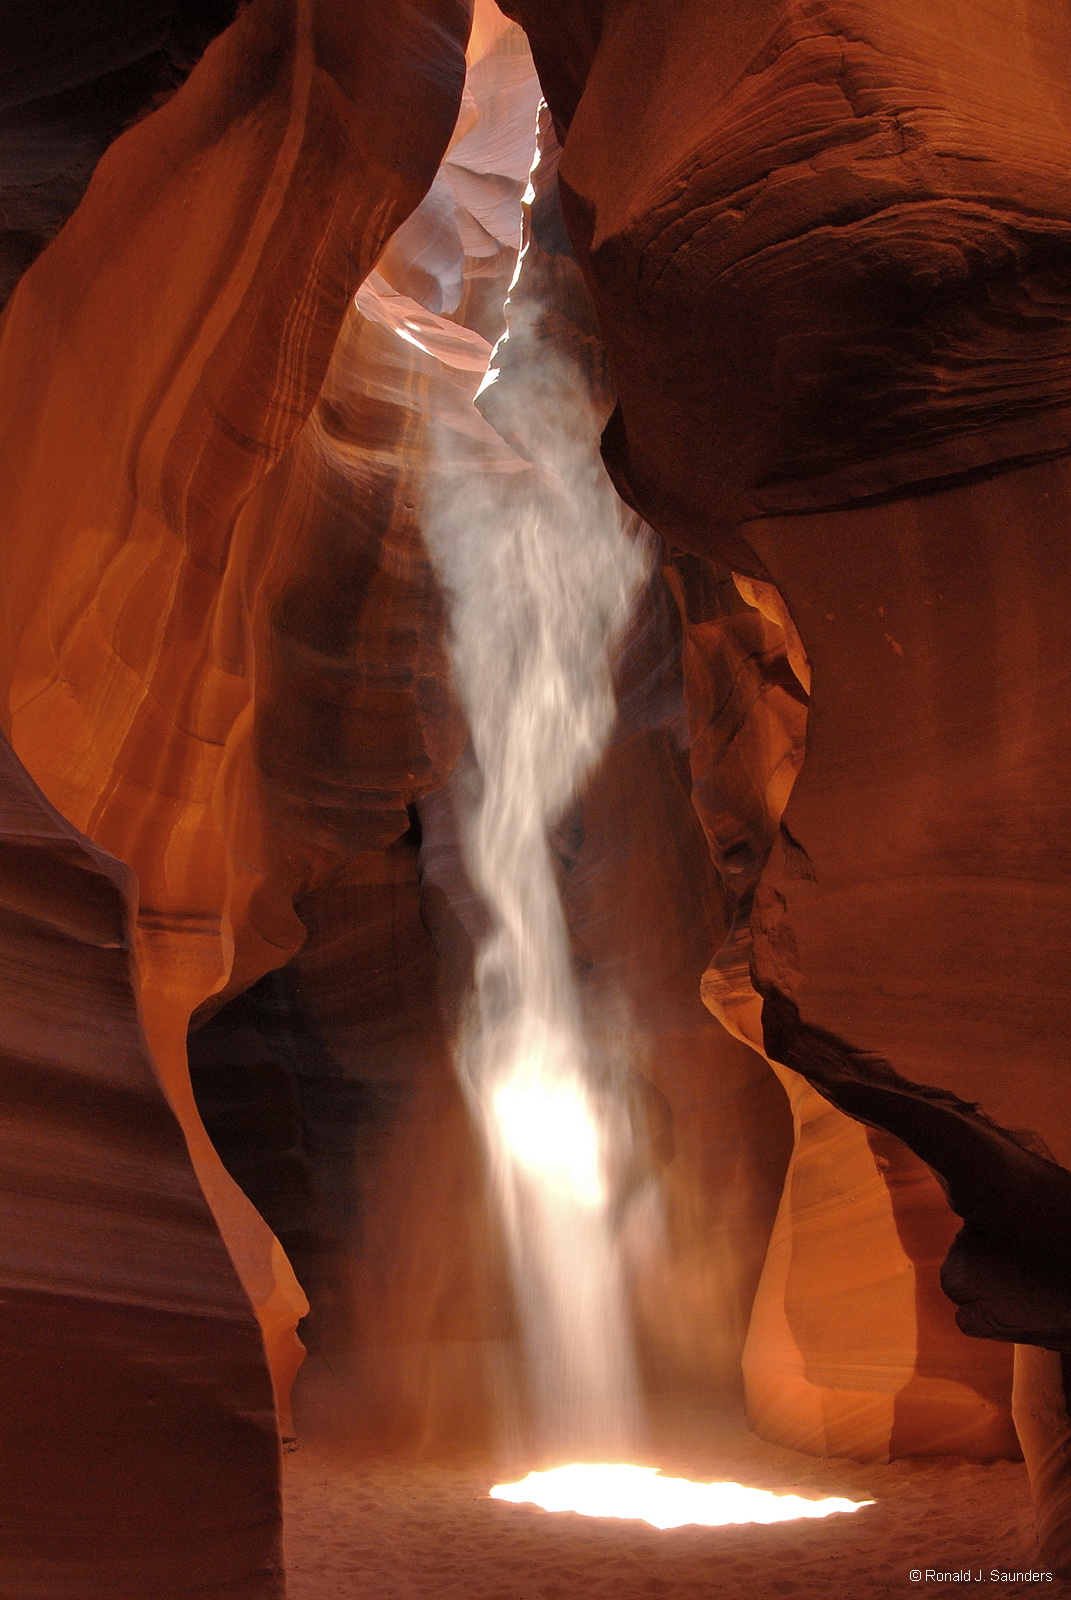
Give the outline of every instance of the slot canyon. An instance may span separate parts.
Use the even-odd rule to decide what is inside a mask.
[[[0,1071],[0,1600],[767,1600],[1071,1590],[1071,14],[1064,0],[70,0],[6,1],[0,33]],[[570,1464],[632,1466],[833,1504],[784,1522],[535,1506],[522,1480]]]

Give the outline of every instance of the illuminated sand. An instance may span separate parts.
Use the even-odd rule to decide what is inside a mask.
[[[746,1433],[742,1420],[680,1406],[648,1453],[667,1475],[734,1481],[814,1499],[832,1497],[875,1501],[856,1514],[720,1527],[685,1526],[664,1531],[638,1521],[556,1514],[487,1497],[491,1484],[526,1471],[520,1462],[512,1474],[475,1462],[447,1465],[352,1461],[340,1466],[304,1447],[284,1460],[288,1600],[665,1600],[813,1600],[902,1600],[923,1590],[907,1578],[915,1562],[944,1571],[993,1565],[1017,1571],[1029,1556],[1030,1505],[1025,1470],[1020,1464],[918,1460],[878,1466],[812,1458],[765,1444]],[[1000,1584],[1001,1595],[1060,1594],[1059,1584]],[[961,1584],[924,1586],[927,1597],[962,1593]]]
[[[791,1494],[779,1494],[730,1482],[698,1483],[682,1478],[663,1477],[656,1468],[625,1464],[572,1464],[529,1474],[518,1483],[495,1485],[490,1491],[491,1498],[519,1504],[533,1504],[548,1512],[570,1511],[593,1517],[640,1520],[662,1530],[690,1525],[713,1527],[744,1523],[769,1523],[858,1511],[870,1501],[854,1502],[837,1496],[814,1500]]]

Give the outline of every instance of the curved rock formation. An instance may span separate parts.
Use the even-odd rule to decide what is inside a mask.
[[[794,1111],[795,1146],[751,1322],[743,1364],[751,1424],[766,1437],[798,1449],[870,1459],[925,1453],[997,1456],[1018,1453],[1010,1415],[1011,1352],[996,1345],[978,1346],[957,1331],[937,1274],[956,1230],[954,1218],[932,1174],[900,1141],[864,1128],[829,1105],[800,1075],[771,1059]],[[762,1051],[761,1002],[750,980],[751,914],[755,888],[777,838],[788,854],[796,847],[780,822],[803,757],[811,667],[784,603],[771,585],[722,575],[695,557],[684,557],[677,589],[688,625],[687,687],[692,716],[693,798],[736,909],[733,927],[703,978],[704,999],[729,1030]]]
[[[982,467],[1067,452],[1065,260],[1071,240],[1066,193],[1059,178],[1070,138],[1064,65],[1069,44],[1067,18],[1040,0],[1026,11],[997,10],[984,30],[950,1],[892,7],[879,0],[741,0],[716,10],[691,0],[656,18],[638,2],[607,9],[589,0],[530,6],[518,0],[505,8],[527,25],[553,112],[569,133],[562,169],[564,207],[594,293],[620,398],[621,420],[607,444],[616,476],[674,537],[701,550],[749,515],[816,508],[954,479]]]
[[[20,276],[64,224],[80,200],[99,157],[118,134],[170,98],[192,70],[209,42],[234,20],[238,0],[130,0],[72,8],[58,0],[45,0],[31,9],[19,8],[5,16],[4,62],[0,72],[0,305],[5,301]]]
[[[303,1424],[336,1438],[426,1449],[483,1436],[519,1386],[517,1339],[482,1186],[467,1175],[476,1157],[448,1062],[445,1036],[471,983],[472,947],[484,916],[462,869],[454,803],[463,765],[447,787],[419,801],[419,900],[415,839],[376,853],[372,836],[343,840],[360,854],[296,902],[310,939],[293,963],[304,1009],[354,1107],[370,1094],[380,1113],[359,1118],[347,1146],[359,1169],[346,1220],[356,1268],[324,1313],[314,1308],[330,1346],[301,1379]],[[689,779],[681,751],[680,623],[659,582],[654,584],[620,668],[618,743],[555,839],[583,993],[608,1050],[629,1039],[637,1081],[637,1116],[659,1141],[670,1119],[676,1156],[666,1175],[664,1237],[659,1249],[637,1213],[631,1226],[641,1351],[653,1387],[735,1386],[747,1314],[771,1218],[769,1202],[784,1159],[784,1118],[776,1090],[753,1056],[734,1045],[703,1011],[697,987],[722,902],[688,797]],[[343,333],[306,446],[348,490],[346,547],[391,525],[370,559],[382,622],[393,619],[390,580],[424,571],[407,514],[464,460],[469,471],[522,482],[532,469],[471,406],[490,348],[464,321],[481,319],[472,269],[456,314],[439,312],[451,281],[450,232],[438,201],[408,223],[357,298],[358,313]],[[575,354],[597,386],[606,379],[576,263],[555,253],[554,151],[547,147],[536,178],[533,223],[511,338],[496,357],[503,378],[480,402],[508,435],[511,410],[495,402],[539,360],[539,343]],[[305,564],[295,591],[308,615],[339,619],[350,602],[316,603],[317,573]],[[399,671],[408,648],[369,630],[373,658]],[[323,823],[356,827],[362,814],[352,789]],[[306,804],[284,824],[292,838],[318,813]],[[338,759],[339,782],[377,752]],[[280,656],[279,683],[291,694],[298,677]],[[304,759],[287,769],[291,786],[317,767]],[[307,524],[315,528],[335,516],[326,500]],[[374,728],[367,706],[357,701],[358,727]],[[437,711],[440,736],[452,726],[445,701]],[[349,641],[347,661],[363,661],[360,638]],[[429,951],[414,917],[418,909],[435,948]],[[433,623],[436,597],[417,583]],[[424,297],[420,303],[393,286],[402,281]],[[418,639],[423,628],[414,612],[408,637]],[[271,729],[271,695],[259,726]],[[295,735],[278,749],[302,748]]]
[[[3,1413],[0,1589],[14,1600],[46,1595],[95,1600],[103,1593],[127,1600],[201,1593],[265,1600],[284,1595],[279,1542],[278,1442],[272,1392],[257,1324],[194,1173],[182,1130],[167,1103],[142,1024],[135,932],[136,886],[132,873],[61,819],[27,775],[4,740],[0,746],[0,1047],[5,1082],[0,1272],[4,1358],[0,1370]]]
[[[603,448],[620,490],[665,537],[778,587],[814,669],[806,762],[756,899],[754,968],[767,1050],[853,1116],[896,1134],[935,1170],[967,1225],[943,1278],[969,1331],[1065,1348],[1069,1174],[1038,1146],[1066,1139],[1068,1120],[1056,1038],[1063,1035],[1066,847],[1063,669],[1043,653],[1065,604],[1055,533],[1065,515],[1067,284],[1071,239],[1066,191],[1057,179],[1071,135],[1068,17],[1045,4],[993,12],[983,30],[952,4],[889,7],[878,0],[774,0],[761,6],[684,4],[665,11],[564,0],[548,8],[515,0],[564,141],[561,182],[564,210],[597,310],[620,403]]]
[[[21,406],[8,420],[3,495],[8,528],[6,645],[15,746],[55,803],[138,873],[140,958],[150,1040],[214,1201],[259,1307],[283,1389],[296,1357],[284,1353],[300,1300],[281,1255],[225,1179],[199,1124],[187,1084],[184,1035],[191,1011],[228,982],[236,938],[253,946],[245,970],[255,977],[303,936],[289,904],[293,889],[259,838],[257,779],[248,748],[256,623],[248,615],[262,580],[272,532],[242,514],[252,490],[278,460],[315,400],[347,301],[393,229],[431,183],[461,96],[463,6],[398,6],[370,26],[331,6],[313,14],[254,3],[215,45],[178,96],[109,149],[77,214],[19,287],[4,321],[0,365]],[[387,46],[401,34],[411,45],[401,59]]]
[[[4,595],[0,673],[15,752],[0,852],[12,932],[7,980],[29,997],[6,1046],[26,1096],[11,1182],[54,1252],[27,1264],[7,1241],[16,1320],[47,1306],[92,1356],[93,1386],[32,1363],[20,1320],[18,1415],[54,1445],[51,1381],[108,1460],[142,1462],[151,1405],[183,1468],[196,1420],[227,1472],[174,1487],[162,1457],[122,1491],[176,1508],[158,1556],[77,1521],[77,1452],[58,1487],[77,1533],[65,1548],[9,1532],[5,1593],[138,1594],[277,1595],[273,1450],[256,1329],[199,1187],[259,1318],[281,1410],[300,1352],[292,1329],[306,1303],[277,1242],[222,1165],[197,1112],[187,1068],[187,1029],[205,1108],[236,1171],[249,1139],[226,1140],[225,1073],[266,1066],[290,1183],[309,1154],[282,1060],[259,1058],[258,1029],[281,994],[311,1041],[303,1071],[364,1104],[300,1200],[336,1257],[302,1256],[326,1346],[343,1326],[367,1356],[358,1403],[372,1436],[454,1435],[509,1382],[512,1333],[445,1041],[479,920],[449,832],[465,737],[446,667],[443,599],[419,526],[449,433],[456,463],[518,485],[533,469],[499,404],[511,370],[541,347],[564,349],[609,411],[603,454],[619,491],[669,546],[665,584],[652,583],[623,663],[617,743],[555,840],[586,1001],[610,1037],[622,988],[632,993],[635,1120],[664,1174],[668,1248],[656,1269],[636,1227],[635,1299],[650,1381],[721,1382],[735,1365],[786,1128],[766,1054],[793,1103],[796,1142],[745,1358],[752,1415],[765,1431],[801,1447],[879,1457],[920,1450],[1009,1451],[1009,1345],[1020,1344],[1013,1408],[1036,1492],[1046,1560],[1067,1567],[1071,1107],[1061,1046],[1068,1029],[1066,526],[1069,507],[1070,20],[1045,0],[969,16],[956,0],[674,0],[480,1],[470,41],[466,0],[391,0],[383,6],[251,0],[167,102],[110,142],[77,210],[20,282],[0,326],[0,380],[13,398],[0,441]],[[67,39],[67,66],[11,57],[29,154],[0,194],[19,267],[68,212],[95,153],[161,92],[147,87],[176,10],[115,9],[113,30]],[[503,387],[472,409],[515,263],[537,90],[509,12],[526,28],[549,106],[513,339],[495,357]],[[180,1543],[210,1495],[225,1508],[195,1572],[182,1571]],[[49,95],[76,92],[54,187],[45,169]],[[80,1054],[40,986],[102,1021]],[[171,1251],[151,1252],[133,1197],[150,1194]],[[349,1215],[330,1183],[365,1141]],[[200,45],[228,19],[224,5],[199,8]],[[129,100],[87,86],[130,68]],[[122,1428],[100,1420],[126,1385]]]
[[[198,1178],[260,1321],[281,1409],[301,1352],[292,1329],[305,1303],[279,1245],[221,1165],[196,1112],[185,1061],[189,1016],[240,973],[239,988],[283,961],[305,935],[292,898],[323,863],[305,834],[293,848],[267,824],[252,733],[260,638],[286,566],[284,520],[258,521],[257,487],[281,461],[314,404],[350,298],[392,232],[432,183],[462,96],[467,7],[459,0],[403,1],[360,15],[344,4],[291,6],[252,0],[167,105],[123,134],[104,155],[78,211],[19,284],[0,329],[0,376],[18,404],[5,414],[0,482],[5,598],[0,664],[15,746],[54,805],[137,876],[136,994],[155,1068],[183,1128]],[[276,1594],[274,1445],[254,1439],[219,1456],[261,1497],[255,1520],[242,1494],[202,1475],[193,1503],[203,1514],[206,1493],[228,1507],[230,1552],[204,1534],[203,1593]],[[29,1548],[21,1537],[11,1545],[10,1593],[98,1594],[106,1567],[87,1542]],[[168,1534],[127,1554],[110,1592],[160,1596],[190,1587],[180,1531],[172,1568]],[[163,1432],[174,1431],[180,1468],[188,1407],[183,1377],[156,1394]],[[95,1481],[127,1482],[124,1435],[87,1426],[102,1453]],[[107,1336],[111,1363],[138,1364],[138,1316]],[[239,1377],[211,1437],[247,1437]],[[252,1362],[257,1343],[230,1282],[215,1295],[237,1322]],[[19,1415],[53,1414],[53,1395],[31,1380]],[[51,1046],[42,1037],[33,1070],[49,1081]],[[155,1469],[144,1477],[159,1507],[171,1496]],[[39,1292],[57,1293],[53,1266],[41,1273]],[[42,1250],[58,1224],[45,1218]]]

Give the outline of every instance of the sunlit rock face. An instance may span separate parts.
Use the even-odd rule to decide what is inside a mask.
[[[8,1593],[100,1594],[103,1573],[112,1594],[180,1593],[194,1582],[182,1539],[213,1555],[202,1580],[205,1593],[277,1594],[277,1439],[260,1428],[268,1402],[266,1349],[284,1427],[287,1389],[302,1354],[293,1330],[306,1302],[278,1243],[218,1159],[195,1110],[185,1058],[190,1015],[233,981],[239,990],[282,961],[305,937],[292,903],[302,885],[337,865],[339,829],[323,825],[341,732],[296,786],[313,813],[290,844],[269,819],[292,798],[253,738],[258,686],[267,685],[274,603],[288,597],[287,561],[312,560],[283,514],[260,519],[256,490],[310,415],[351,297],[392,232],[430,187],[461,104],[467,20],[464,6],[400,4],[365,15],[341,5],[307,9],[254,2],[210,49],[179,93],[109,147],[75,216],[19,285],[0,332],[0,368],[6,395],[0,491],[4,528],[3,702],[18,753],[62,815],[137,876],[130,1030],[182,1124],[197,1180],[167,1143],[132,1183],[147,1195],[187,1182],[190,1220],[167,1222],[153,1246],[158,1265],[186,1260],[190,1285],[232,1332],[205,1332],[237,1352],[217,1384],[210,1355],[193,1385],[190,1332],[166,1321],[186,1303],[161,1291],[149,1336],[136,1309],[71,1341],[85,1351],[99,1338],[102,1368],[140,1371],[146,1339],[159,1343],[165,1377],[152,1395],[110,1376],[121,1408],[135,1392],[159,1411],[157,1441],[173,1437],[182,1491],[141,1464],[145,1441],[97,1417],[105,1390],[68,1394],[63,1429],[99,1453],[86,1474],[109,1499],[97,1526],[116,1522],[129,1494],[144,1516],[115,1570],[87,1538],[59,1555],[29,1511],[7,1537]],[[407,830],[406,800],[431,782],[415,735],[394,738],[387,773],[372,775],[374,820],[350,828],[379,842]],[[41,1218],[35,1246],[39,1292],[55,1294],[69,1243],[68,1220],[53,1208]],[[51,1382],[31,1380],[20,1398],[21,1440],[41,1439],[62,1399]],[[226,1262],[185,1250],[183,1231],[208,1226],[196,1210],[198,1180],[239,1273],[244,1296]],[[107,1284],[100,1303],[138,1304],[105,1237],[92,1246]],[[63,1060],[45,1032],[23,1044],[42,1091]],[[328,647],[305,673],[305,692],[330,700],[338,687]],[[194,1425],[202,1451],[235,1475],[233,1490],[182,1453]],[[286,733],[296,719],[274,688],[269,708]],[[420,725],[403,689],[386,710]],[[121,1138],[126,1100],[100,1116]],[[42,1472],[62,1473],[70,1457],[56,1446]],[[404,576],[395,586],[394,616],[412,601]],[[89,1171],[74,1184],[88,1208],[96,1179]],[[42,1180],[30,1163],[18,1181],[29,1195]],[[285,472],[275,493],[300,495]],[[166,1527],[149,1527],[149,1500]]]
[[[773,1058],[770,1064],[787,1091],[795,1124],[795,1146],[752,1317],[743,1365],[751,1424],[766,1437],[794,1448],[875,1460],[906,1454],[954,1452],[983,1457],[1018,1453],[1010,1412],[1011,1352],[1006,1346],[976,1343],[959,1332],[938,1275],[957,1225],[932,1172],[901,1142],[861,1125],[832,1107],[805,1079]],[[731,929],[701,981],[705,1001],[730,1030],[761,1049],[761,1006],[749,975],[752,900],[803,758],[811,668],[783,603],[770,585],[724,575],[698,557],[684,556],[677,561],[679,592],[687,623],[686,681],[692,714],[693,798],[735,910]]]
[[[970,1332],[1067,1348],[1067,1248],[1071,1179],[1061,1161],[1071,1114],[1059,1042],[1067,1030],[1066,676],[1061,648],[1067,577],[1057,551],[1065,514],[1068,198],[1056,179],[1071,135],[1068,17],[1044,4],[996,10],[984,29],[954,5],[790,4],[672,8],[518,4],[564,141],[562,205],[598,310],[621,406],[604,446],[620,489],[667,538],[777,587],[814,672],[805,761],[750,915],[765,1048],[843,1109],[896,1135],[938,1172],[965,1227],[942,1274]]]

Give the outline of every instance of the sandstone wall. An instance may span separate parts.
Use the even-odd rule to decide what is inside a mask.
[[[807,757],[750,915],[765,1049],[854,1117],[896,1135],[937,1174],[965,1226],[942,1273],[964,1328],[979,1335],[1067,1348],[1066,1267],[1071,1176],[1057,1158],[1068,1127],[1060,1038],[1066,1030],[1066,784],[1058,545],[1066,518],[1069,209],[1061,178],[1071,132],[1068,16],[1045,0],[1024,7],[884,4],[884,0],[777,0],[712,8],[696,0],[656,14],[643,4],[517,3],[565,144],[560,171],[565,213],[597,310],[620,403],[604,437],[604,455],[621,491],[667,539],[778,588],[813,667]]]
[[[125,1018],[106,1035],[85,1022],[57,974],[53,935],[24,947],[49,995],[21,1046],[29,1094],[63,1125],[72,1050],[88,1085],[107,1080],[118,1039],[133,1089],[69,1091],[94,1098],[87,1153],[65,1174],[63,1204],[39,1205],[33,1291],[71,1312],[44,1325],[87,1363],[85,1382],[23,1367],[16,1439],[50,1441],[53,1472],[66,1471],[55,1427],[76,1438],[70,1480],[56,1479],[74,1534],[53,1502],[47,1539],[35,1519],[50,1505],[47,1477],[9,1503],[37,1507],[8,1536],[5,1593],[150,1594],[277,1595],[276,1442],[267,1430],[266,1348],[281,1411],[301,1352],[293,1327],[306,1303],[279,1245],[220,1162],[197,1116],[185,1060],[189,1017],[240,972],[242,987],[284,960],[305,935],[291,905],[298,886],[321,869],[325,851],[312,828],[289,848],[270,828],[253,725],[273,601],[286,587],[288,518],[274,515],[294,476],[262,489],[311,412],[350,299],[390,236],[432,183],[461,102],[468,15],[464,0],[403,0],[373,9],[254,0],[213,44],[177,95],[109,145],[75,214],[23,278],[0,325],[0,379],[7,397],[0,450],[0,519],[3,523],[2,716],[22,761],[63,818],[61,844],[39,849],[57,880],[115,881],[97,893],[104,921],[121,927],[121,893],[135,897],[132,949],[100,958],[127,974],[96,977]],[[72,1297],[63,1282],[72,1219],[103,1207],[95,1238],[77,1246],[103,1281]],[[14,1192],[28,1198],[51,1186],[49,1134],[32,1159],[22,1146]],[[108,1206],[134,1219],[138,1195],[158,1211],[151,1248],[116,1235]],[[94,1172],[114,1145],[134,1142],[122,1182]],[[143,1404],[156,1406],[158,1457],[147,1463]],[[152,1072],[181,1122],[187,1156],[150,1084]],[[242,1283],[237,1282],[198,1195],[203,1191]],[[173,1270],[189,1278],[184,1293],[154,1285]],[[144,1109],[145,1132],[130,1131],[131,1093]],[[273,514],[259,518],[257,494],[266,492]],[[146,1306],[132,1282],[147,1271]]]

